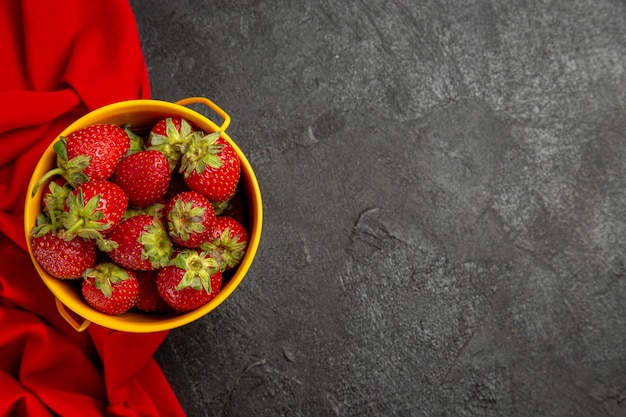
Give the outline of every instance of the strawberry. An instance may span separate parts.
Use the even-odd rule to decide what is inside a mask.
[[[48,179],[56,175],[61,175],[74,187],[89,180],[96,181],[109,179],[119,161],[126,153],[130,146],[130,140],[126,132],[121,127],[110,124],[95,124],[75,131],[57,141],[52,147],[57,154],[57,167],[49,171],[39,180],[34,188],[33,193]]]
[[[121,266],[135,270],[151,270],[159,268],[168,264],[173,251],[172,243],[164,226],[158,218],[145,214],[140,214],[121,221],[107,236],[107,243],[113,242],[112,249],[107,252],[112,260]]]
[[[80,185],[69,194],[65,205],[65,210],[61,219],[68,235],[77,234],[82,237],[99,239],[115,227],[121,220],[128,205],[127,197],[122,189],[117,185],[108,181],[89,181]]]
[[[139,291],[137,278],[134,272],[123,268],[111,262],[105,262],[94,265],[95,266],[84,271],[81,292],[86,302],[95,309],[106,314],[115,315],[121,314],[131,309],[137,302]]]
[[[172,240],[177,244],[186,247],[196,247],[207,240],[211,233],[215,219],[215,213],[212,205],[208,199],[198,192],[192,191],[188,191],[179,194],[172,198],[165,209],[167,229]]]
[[[89,165],[82,171],[92,181],[109,179],[113,172],[117,164],[126,153],[130,146],[130,140],[127,133],[121,127],[111,124],[95,124],[70,133],[65,140],[68,161],[75,157],[86,156],[90,157]]]
[[[201,245],[201,249],[205,251],[211,256],[218,260],[221,271],[229,270],[238,265],[246,252],[248,240],[248,235],[246,229],[240,222],[229,216],[222,215],[217,217],[209,240]]]
[[[113,179],[125,192],[129,200],[131,206],[140,208],[149,206],[164,196],[168,188],[170,182],[171,174],[168,161],[160,151],[154,150],[145,150],[130,155],[124,158],[118,165],[113,174]]]
[[[91,240],[87,240],[80,237],[75,237],[71,239],[65,239],[61,234],[57,233],[58,229],[45,214],[40,214],[37,219],[37,225],[30,230],[32,251],[33,255],[41,267],[52,276],[62,279],[69,279],[80,278],[83,271],[88,268],[93,267],[96,261],[97,249],[95,241]]]
[[[217,261],[206,254],[195,249],[182,249],[174,259],[174,264],[166,266],[159,271],[157,278],[157,286],[159,293],[163,299],[174,311],[181,312],[191,311],[207,303],[215,297],[221,288],[223,274],[219,271]]]
[[[141,271],[134,271],[137,278],[138,279],[139,289],[138,299],[135,306],[139,310],[149,312],[165,312],[169,310],[169,307],[161,297],[158,291],[156,281],[158,273],[158,270],[145,271]]]
[[[182,155],[185,150],[190,137],[193,132],[191,125],[184,118],[166,118],[157,122],[152,128],[149,134],[146,145],[148,149],[152,149],[161,151],[167,159],[170,165],[170,169],[174,171],[179,162]]]
[[[240,160],[233,147],[225,139],[220,136],[221,132],[216,132],[206,135],[196,132],[192,136],[187,148],[181,159],[180,172],[184,175],[184,180],[191,190],[199,192],[207,197],[211,202],[221,202],[229,200],[234,194],[240,177]]]

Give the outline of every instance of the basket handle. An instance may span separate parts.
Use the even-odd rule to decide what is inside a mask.
[[[195,104],[204,104],[212,110],[223,119],[222,125],[219,128],[220,131],[225,131],[228,127],[230,125],[231,119],[229,115],[212,101],[206,98],[202,97],[190,97],[178,101],[174,104],[182,105]]]
[[[92,323],[88,320],[84,320],[82,324],[78,323],[65,307],[63,303],[57,298],[55,298],[56,305],[57,309],[60,314],[77,332],[82,332]]]

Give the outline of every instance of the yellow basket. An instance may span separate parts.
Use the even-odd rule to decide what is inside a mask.
[[[249,220],[248,224],[249,240],[247,251],[234,273],[215,298],[205,305],[195,310],[180,314],[156,314],[136,312],[131,311],[118,316],[113,316],[101,313],[91,307],[84,301],[80,292],[70,281],[58,279],[51,276],[41,268],[33,256],[31,244],[30,231],[36,222],[36,218],[41,211],[41,200],[44,186],[40,187],[32,198],[31,193],[38,179],[56,165],[56,154],[53,149],[53,145],[59,138],[51,143],[36,166],[30,181],[25,204],[24,225],[27,242],[34,265],[45,284],[56,297],[56,303],[59,313],[78,331],[83,331],[92,323],[115,330],[139,333],[155,332],[176,328],[197,320],[213,310],[232,294],[243,279],[252,263],[260,242],[263,212],[261,194],[255,174],[249,162],[241,150],[225,132],[230,123],[230,116],[211,101],[202,97],[192,97],[173,103],[156,100],[133,100],[115,103],[90,112],[67,127],[59,136],[65,136],[78,129],[98,123],[109,123],[119,125],[130,124],[134,131],[147,131],[159,120],[166,117],[183,117],[195,127],[208,133],[221,131],[224,138],[232,144],[241,161],[241,176],[239,188],[244,198]],[[219,126],[199,113],[185,106],[191,104],[200,104],[208,107],[224,121]]]

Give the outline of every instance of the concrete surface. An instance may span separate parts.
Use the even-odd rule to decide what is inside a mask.
[[[524,1],[263,1],[132,0],[156,98],[174,101],[194,94],[211,98],[233,117],[229,133],[250,158],[262,188],[266,216],[260,251],[249,273],[235,294],[211,315],[171,333],[156,356],[189,416],[626,416],[626,141],[626,3],[616,0]]]

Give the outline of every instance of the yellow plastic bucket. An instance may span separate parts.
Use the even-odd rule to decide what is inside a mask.
[[[133,100],[115,103],[90,112],[67,127],[49,146],[36,166],[29,183],[24,214],[24,227],[29,250],[34,265],[45,284],[55,296],[58,311],[76,331],[83,331],[92,323],[115,330],[139,333],[155,332],[176,328],[192,322],[211,312],[233,293],[248,271],[253,261],[260,242],[263,212],[261,195],[256,176],[248,160],[241,150],[225,131],[230,123],[230,117],[212,101],[202,97],[192,97],[174,103],[157,100]],[[216,297],[207,304],[195,310],[180,314],[156,314],[131,311],[118,316],[113,316],[98,312],[84,301],[80,292],[70,281],[54,278],[41,268],[33,256],[31,244],[30,231],[36,222],[36,218],[41,211],[41,200],[44,186],[40,187],[32,198],[31,193],[37,181],[56,164],[56,154],[53,149],[54,142],[76,130],[96,123],[109,123],[119,125],[130,124],[132,129],[138,131],[148,131],[153,124],[164,117],[183,117],[195,127],[208,133],[221,131],[224,138],[232,144],[241,161],[241,176],[239,188],[243,196],[247,211],[249,240],[247,251],[237,268]],[[201,114],[185,106],[192,104],[200,104],[208,107],[224,121],[219,126]]]

